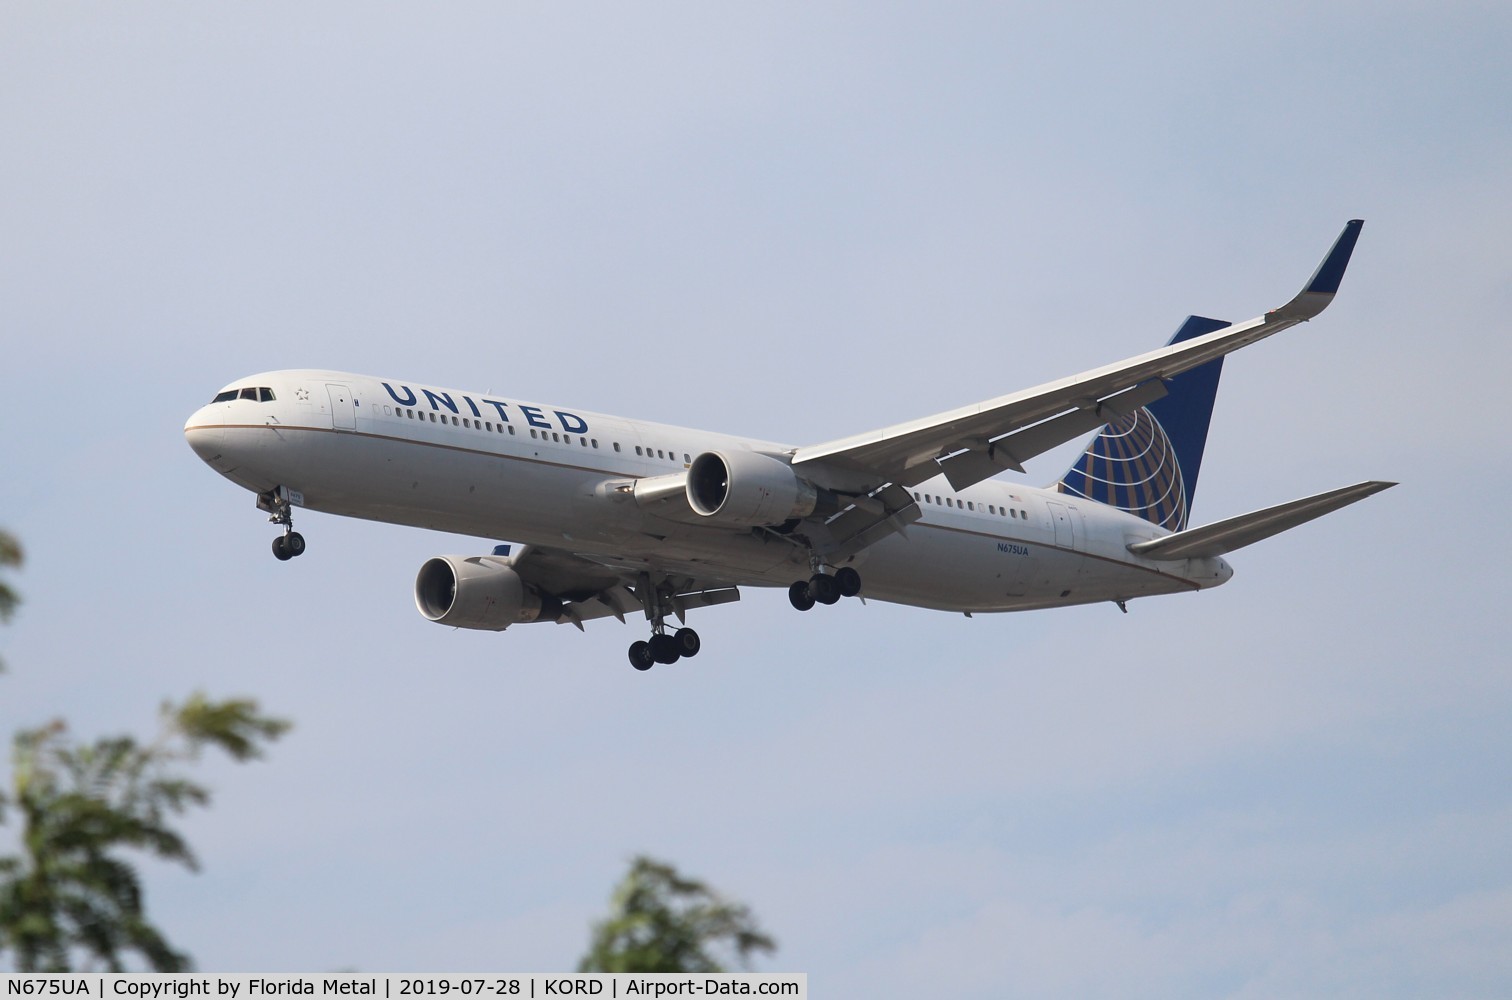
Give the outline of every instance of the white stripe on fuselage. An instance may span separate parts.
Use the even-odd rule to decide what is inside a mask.
[[[206,405],[186,423],[186,436],[203,459],[239,485],[259,493],[282,485],[303,494],[304,507],[342,515],[557,548],[611,563],[644,562],[704,583],[784,586],[808,574],[807,550],[766,533],[666,520],[602,493],[603,482],[678,473],[695,456],[709,450],[747,449],[775,455],[791,454],[791,446],[481,394],[339,372],[296,370],[257,374],[226,387],[269,387],[275,398],[267,402],[239,399]],[[939,476],[914,488],[924,517],[906,530],[870,547],[859,556],[868,597],[944,611],[1005,611],[1128,598],[1196,589],[1224,582],[1230,573],[1221,559],[1158,564],[1129,555],[1127,544],[1166,533],[1122,511],[1050,491],[990,480],[958,492]]]

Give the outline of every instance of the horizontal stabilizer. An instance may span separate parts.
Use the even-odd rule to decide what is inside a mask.
[[[1398,484],[1389,482],[1370,481],[1343,488],[1158,538],[1135,543],[1128,546],[1130,553],[1156,560],[1180,560],[1190,558],[1210,558],[1225,554],[1302,524],[1382,491]]]

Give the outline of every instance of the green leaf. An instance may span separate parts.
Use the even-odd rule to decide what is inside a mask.
[[[706,973],[725,971],[714,950],[732,951],[738,964],[748,967],[752,953],[775,951],[776,943],[757,927],[753,916],[745,905],[727,902],[702,882],[683,877],[670,865],[641,855],[633,860],[629,871],[613,893],[611,915],[594,926],[588,954],[579,963],[579,971]]]

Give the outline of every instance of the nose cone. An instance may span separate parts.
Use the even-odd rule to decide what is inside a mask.
[[[184,435],[189,445],[202,460],[214,467],[219,467],[223,448],[225,430],[217,410],[222,408],[215,405],[203,407],[189,418],[184,427]]]

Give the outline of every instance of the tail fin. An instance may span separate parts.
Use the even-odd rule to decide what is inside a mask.
[[[1173,532],[1187,528],[1223,362],[1222,357],[1169,379],[1167,395],[1105,426],[1059,483],[1058,490],[1131,512]],[[1188,318],[1169,343],[1174,344],[1230,326],[1227,322],[1194,316]]]

